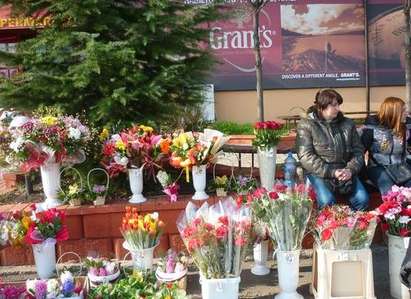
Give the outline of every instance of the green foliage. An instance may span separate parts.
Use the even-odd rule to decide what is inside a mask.
[[[220,131],[227,135],[250,135],[254,134],[254,132],[252,124],[248,123],[244,124],[240,124],[235,122],[227,121],[217,121],[217,122],[210,124],[209,127],[216,130]]]
[[[31,110],[41,105],[59,107],[66,112],[72,114],[84,110],[88,118],[99,127],[108,124],[124,127],[136,122],[142,123],[162,121],[172,116],[174,112],[185,106],[191,106],[201,101],[201,84],[212,67],[214,60],[208,48],[199,46],[200,42],[207,40],[208,32],[204,25],[221,18],[217,4],[207,5],[185,5],[184,1],[154,0],[141,1],[127,0],[116,1],[108,0],[84,0],[80,1],[64,0],[4,0],[1,4],[13,4],[20,13],[26,14],[46,7],[53,19],[52,25],[38,32],[38,35],[19,44],[15,55],[0,54],[0,61],[8,65],[19,65],[23,71],[10,80],[3,79],[0,86],[0,107],[13,107],[23,110]]]

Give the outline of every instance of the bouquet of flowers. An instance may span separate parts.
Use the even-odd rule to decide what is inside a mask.
[[[120,172],[124,172],[130,168],[141,168],[143,165],[145,169],[153,169],[160,166],[158,163],[169,154],[169,149],[170,139],[164,138],[160,135],[155,135],[152,128],[142,125],[137,125],[135,126],[113,135],[104,142],[102,151],[103,155],[103,159],[102,164],[104,165],[111,177],[118,175]]]
[[[251,196],[250,204],[255,217],[259,219],[266,224],[272,239],[276,241],[279,250],[284,251],[292,251],[300,249],[308,221],[310,217],[315,196],[312,189],[303,184],[299,185],[292,189],[287,189],[287,186],[281,183],[275,183],[273,191],[269,192],[262,188],[256,190]]]
[[[157,174],[157,176],[156,176],[163,188],[163,192],[167,195],[169,196],[170,202],[176,202],[178,194],[180,187],[177,181],[173,181],[171,175],[164,171],[160,170]]]
[[[315,228],[315,237],[318,244],[322,249],[343,250],[341,249],[348,250],[361,249],[369,247],[372,241],[376,225],[376,213],[374,212],[353,211],[347,206],[335,205],[331,207],[326,207],[320,211],[315,219],[314,230]]]
[[[173,249],[169,249],[166,256],[160,259],[157,265],[158,265],[156,272],[156,276],[161,279],[165,281],[172,281],[177,280],[183,277],[187,272],[187,258],[182,254],[178,255]]]
[[[277,145],[281,137],[285,135],[288,131],[283,125],[274,121],[266,121],[262,122],[257,122],[254,127],[255,138],[253,141],[253,147],[267,150]]]
[[[121,232],[130,249],[135,250],[140,250],[155,247],[159,242],[159,240],[163,232],[164,224],[161,220],[158,219],[158,213],[155,212],[144,215],[138,214],[136,208],[132,208],[128,206],[126,209],[126,213],[122,220]]]
[[[199,208],[190,202],[177,221],[177,226],[183,241],[194,262],[200,270],[201,275],[207,279],[238,277],[241,272],[241,261],[243,260],[247,246],[250,242],[251,222],[251,212],[249,208],[245,206],[238,208],[233,199],[228,198],[210,207],[206,202]]]
[[[173,140],[170,148],[171,152],[170,164],[176,168],[185,168],[187,182],[189,178],[189,169],[193,166],[207,165],[210,163],[215,163],[220,150],[228,139],[228,138],[218,131],[206,129],[203,133],[184,132],[177,135]]]
[[[24,245],[25,237],[30,226],[32,222],[31,218],[27,212],[23,212],[15,211],[9,216],[3,215],[5,214],[0,214],[0,245],[5,245],[10,244],[11,246],[15,246]]]
[[[10,285],[5,285],[0,287],[0,299],[16,299],[25,298],[24,296],[26,292],[26,289],[23,287],[18,287]]]
[[[67,228],[65,224],[65,215],[64,211],[59,210],[55,209],[50,209],[43,212],[36,213],[34,219],[31,223],[25,236],[25,242],[31,245],[46,242],[53,240],[60,241],[64,241],[68,239],[68,232]]]
[[[58,298],[82,298],[82,292],[83,288],[80,282],[75,280],[72,274],[68,271],[64,271],[61,275],[59,279],[39,280],[35,279],[33,280],[27,280],[26,285],[26,292],[30,295],[37,299]]]
[[[93,282],[107,282],[112,281],[118,278],[120,274],[120,271],[116,263],[103,258],[99,258],[87,257],[85,261],[85,265],[88,270],[88,275],[89,279]]]
[[[84,161],[85,156],[82,150],[91,138],[90,131],[88,127],[81,123],[79,119],[72,116],[59,115],[59,116],[46,115],[42,117],[37,117],[25,118],[25,121],[18,126],[10,128],[11,141],[9,147],[11,150],[6,159],[11,165],[17,165],[24,171],[29,171],[37,168],[49,162],[57,162],[76,163],[80,161]]]
[[[403,187],[393,186],[391,190],[386,194],[382,196],[383,203],[379,206],[376,210],[381,220],[382,226],[383,231],[388,231],[389,234],[403,237],[407,237],[411,236],[411,188]]]

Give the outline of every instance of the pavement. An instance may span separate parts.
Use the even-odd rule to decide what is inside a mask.
[[[271,259],[269,263],[271,270],[269,274],[265,276],[256,276],[252,274],[250,270],[254,262],[248,261],[243,263],[243,270],[241,275],[240,292],[240,298],[272,299],[280,291],[278,285],[278,279],[275,262]],[[389,299],[393,298],[389,294],[388,254],[387,246],[382,245],[372,245],[373,256],[374,278],[375,294],[377,299]],[[312,276],[312,250],[306,250],[302,252],[300,259],[300,278],[298,291],[304,298],[309,299],[315,298],[310,293],[310,287]],[[3,282],[22,282],[29,278],[35,278],[35,270],[33,266],[20,266],[18,267],[0,267],[0,277]],[[201,290],[199,282],[198,272],[194,269],[188,273],[187,288],[188,294],[192,296],[192,299],[197,299],[201,298]]]

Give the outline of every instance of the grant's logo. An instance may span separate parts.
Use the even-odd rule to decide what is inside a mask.
[[[249,50],[254,48],[255,43],[254,39],[253,24],[254,21],[251,13],[246,14],[248,15],[243,15],[233,22],[236,24],[236,30],[226,30],[220,26],[215,26],[211,28],[209,35],[209,43],[211,48],[218,51],[231,50],[245,50],[252,55],[254,54]],[[263,9],[260,16],[260,24],[258,34],[260,41],[260,49],[267,49],[273,47],[273,38],[277,32],[271,28],[272,24],[269,14]],[[223,60],[242,72],[255,72],[255,66],[251,67],[242,65],[235,63],[228,58],[224,58]]]

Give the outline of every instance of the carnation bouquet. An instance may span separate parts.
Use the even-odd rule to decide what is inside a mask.
[[[190,202],[177,221],[177,226],[183,241],[194,262],[200,270],[201,276],[207,279],[212,279],[236,277],[240,276],[241,270],[241,263],[244,258],[247,246],[250,242],[251,224],[251,211],[247,206],[237,207],[233,199],[228,198],[223,201],[219,201],[215,205],[209,206],[206,202],[199,208]]]
[[[159,135],[154,134],[152,128],[144,125],[136,125],[117,134],[112,135],[109,139],[105,140],[102,151],[103,157],[102,165],[103,164],[112,178],[122,172],[124,172],[130,168],[139,168],[143,167],[152,171],[156,167],[160,167],[159,164],[162,158],[167,156],[168,154],[170,140]]]
[[[18,166],[24,171],[28,171],[39,168],[49,162],[66,163],[76,163],[84,161],[85,157],[83,149],[92,137],[89,128],[85,125],[77,118],[72,116],[60,115],[55,116],[47,115],[46,116],[26,117],[15,126],[9,128],[11,137],[11,141],[9,145],[10,151],[5,159],[11,164]]]
[[[316,241],[320,248],[324,249],[341,250],[351,250],[367,248],[370,246],[374,233],[376,225],[376,213],[374,212],[353,211],[347,206],[334,205],[330,207],[326,207],[319,212],[315,219],[314,228]]]
[[[255,138],[253,141],[253,145],[255,148],[259,148],[263,150],[269,149],[277,145],[281,137],[285,135],[288,131],[283,125],[274,121],[266,121],[262,122],[257,122],[254,127]]]
[[[389,234],[397,236],[406,237],[411,236],[411,188],[403,187],[393,186],[391,190],[386,194],[382,196],[383,203],[379,206],[376,210],[381,220],[383,231],[388,231]]]
[[[281,183],[276,183],[272,192],[267,191],[263,188],[257,189],[250,197],[251,206],[255,217],[259,219],[266,224],[271,237],[277,244],[280,251],[292,251],[300,249],[308,221],[310,217],[315,196],[312,189],[303,184],[298,185],[292,189]]]
[[[164,227],[164,223],[158,219],[158,213],[155,212],[144,215],[138,214],[136,208],[132,208],[128,206],[126,209],[126,213],[122,220],[121,232],[126,242],[127,242],[128,248],[135,251],[144,249],[151,248],[159,244],[159,240],[163,232]]]

